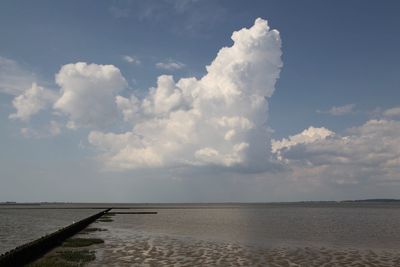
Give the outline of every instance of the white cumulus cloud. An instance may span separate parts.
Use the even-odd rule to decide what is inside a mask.
[[[57,97],[56,93],[52,91],[39,86],[34,82],[31,87],[26,90],[21,94],[17,96],[13,99],[12,103],[16,110],[17,111],[9,116],[12,119],[19,119],[23,121],[27,121],[34,115],[40,111],[50,106],[55,101]]]
[[[266,20],[257,19],[252,27],[239,30],[232,34],[233,46],[221,48],[215,59],[207,68],[207,73],[201,78],[185,78],[175,81],[173,77],[164,75],[158,78],[157,86],[150,89],[147,96],[140,100],[136,96],[127,97],[117,96],[115,102],[125,119],[132,127],[130,131],[119,133],[92,131],[89,136],[89,142],[101,152],[101,157],[108,168],[119,170],[152,167],[192,165],[243,166],[265,166],[269,157],[269,135],[266,126],[268,107],[267,99],[272,95],[282,66],[281,57],[281,43],[278,30],[270,30]]]
[[[90,127],[99,128],[109,126],[114,119],[118,116],[117,110],[117,106],[115,102],[115,96],[128,85],[119,69],[112,65],[107,65],[89,64],[82,62],[64,65],[56,75],[56,82],[61,88],[61,97],[54,103],[54,108],[69,116],[69,127]]]
[[[330,136],[334,136],[334,132],[331,131],[323,127],[317,128],[312,126],[300,133],[281,140],[272,140],[271,143],[272,152],[277,154],[279,159],[281,156],[281,151],[285,150],[297,145],[302,144],[306,144],[315,142],[319,140],[323,140]]]

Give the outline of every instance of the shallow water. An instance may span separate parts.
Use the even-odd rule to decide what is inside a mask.
[[[98,212],[100,212],[92,209],[34,209],[30,208],[26,209],[14,209],[10,208],[4,209],[0,208],[0,254],[1,254],[18,246],[34,240],[59,229]]]
[[[223,266],[227,265],[242,266],[400,266],[400,208],[395,205],[382,206],[352,205],[324,205],[273,205],[220,208],[172,209],[158,209],[158,215],[140,215],[118,214],[113,217],[114,222],[98,222],[93,225],[109,230],[90,234],[105,239],[105,244],[97,247],[96,252],[97,258],[90,266],[105,265],[125,266],[162,265],[191,266],[196,265]]]

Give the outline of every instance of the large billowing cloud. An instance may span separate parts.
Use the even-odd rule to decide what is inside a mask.
[[[281,68],[281,43],[278,31],[269,29],[267,21],[258,18],[250,29],[244,28],[232,34],[233,46],[221,48],[215,59],[207,68],[207,73],[201,78],[184,78],[177,81],[171,76],[159,76],[156,87],[150,89],[148,94],[144,99],[140,100],[134,96],[128,98],[117,96],[115,102],[125,118],[123,119],[131,125],[131,130],[124,133],[112,133],[92,131],[89,136],[89,142],[102,152],[102,158],[109,168],[120,170],[151,167],[193,165],[244,166],[262,166],[267,163],[269,156],[269,135],[266,126],[268,107],[267,99],[272,96]],[[86,118],[86,112],[74,113],[75,102],[68,95],[59,101],[55,106],[69,113],[74,121],[82,122],[95,121],[99,118],[82,120],[82,116]],[[64,77],[59,74],[57,80],[66,93],[74,94],[76,90],[64,82]],[[81,104],[85,111],[92,105]],[[68,69],[76,69],[73,64]],[[88,93],[96,93],[88,88]],[[67,72],[63,69],[60,73]]]
[[[54,108],[68,115],[69,119],[69,126],[73,128],[78,127],[87,127],[100,128],[109,126],[118,115],[115,100],[115,96],[127,86],[127,84],[119,69],[112,65],[107,65],[89,64],[82,62],[64,65],[56,75],[56,82],[61,88],[61,97],[54,103]]]
[[[361,126],[349,129],[347,133],[340,135],[332,132],[324,128],[310,128],[302,133],[281,141],[274,141],[271,147],[275,147],[274,153],[277,153],[278,158],[297,173],[308,173],[319,180],[326,180],[331,183],[344,184],[355,184],[367,182],[380,183],[387,183],[400,182],[399,172],[400,168],[400,121],[383,119],[378,120],[370,120]],[[315,134],[308,134],[311,130]]]

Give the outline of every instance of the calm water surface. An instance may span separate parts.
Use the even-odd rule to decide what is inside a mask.
[[[91,209],[86,210],[82,209],[24,209],[0,208],[0,254],[12,249],[27,242],[32,241],[44,235],[48,234],[72,223],[94,214],[99,211]]]
[[[345,246],[367,248],[379,248],[396,249],[400,247],[400,206],[372,206],[363,205],[359,206],[342,204],[337,206],[326,206],[322,205],[311,206],[287,205],[275,206],[235,208],[169,209],[159,209],[157,215],[117,215],[111,225],[112,227],[150,234],[162,234],[191,237],[200,239],[221,240],[253,244],[276,245],[289,245],[293,244],[335,246]]]

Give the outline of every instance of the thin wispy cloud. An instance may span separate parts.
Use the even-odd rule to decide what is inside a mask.
[[[165,2],[168,2],[173,5],[174,9],[179,13],[183,13],[187,11],[192,5],[200,1],[198,0],[168,0]]]
[[[127,55],[123,55],[122,58],[125,62],[136,65],[140,65],[141,63],[141,61],[135,57]]]
[[[149,0],[136,2],[128,1],[122,1],[114,3],[109,9],[110,14],[117,19],[122,19],[133,18],[139,20],[137,21],[153,24],[159,24],[168,25],[167,30],[175,34],[203,35],[207,34],[207,30],[215,25],[219,22],[225,20],[226,12],[222,5],[217,1],[177,0],[179,1],[163,0]],[[175,20],[171,20],[172,16],[183,20],[177,24]]]
[[[179,70],[184,68],[187,66],[183,63],[175,60],[169,59],[168,60],[161,62],[157,62],[155,65],[157,68],[169,71]]]
[[[116,6],[111,6],[109,9],[109,11],[113,17],[120,19],[121,18],[128,18],[130,13],[130,10],[127,8],[123,8]]]
[[[38,81],[38,77],[32,72],[23,67],[14,60],[3,57],[0,56],[0,92],[12,95],[18,95],[27,89],[31,87],[34,82]]]
[[[324,111],[318,110],[317,109],[317,113],[326,114],[328,114],[334,116],[342,116],[352,114],[356,111],[355,110],[356,105],[354,104],[346,104],[348,105],[338,106],[334,106],[329,109]]]

